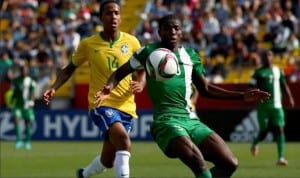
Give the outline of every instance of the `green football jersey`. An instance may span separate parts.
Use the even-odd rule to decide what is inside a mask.
[[[262,67],[256,70],[255,71],[250,81],[250,84],[256,86],[261,90],[268,92],[271,94],[270,98],[262,103],[259,103],[259,107],[267,107],[278,108],[282,108],[282,97],[281,84],[286,82],[286,80],[282,70],[278,67],[274,66],[271,68]]]
[[[12,89],[14,93],[14,96],[13,101],[14,107],[28,109],[29,107],[28,105],[31,100],[32,100],[32,95],[33,97],[36,87],[36,82],[30,77],[18,77],[12,81]]]
[[[190,114],[192,109],[191,100],[191,96],[193,92],[192,85],[192,73],[195,72],[201,75],[205,72],[204,68],[197,53],[191,48],[180,47],[174,52],[178,60],[179,66],[179,70],[178,74],[171,78],[167,80],[163,81],[158,81],[151,77],[146,73],[147,86],[146,87],[148,95],[152,102],[153,106],[153,111],[154,119],[159,115],[165,115],[186,116]],[[158,48],[162,48],[162,45],[159,43],[153,43],[145,46],[140,49],[131,57],[129,62],[130,66],[134,69],[145,67],[147,58],[154,50]]]

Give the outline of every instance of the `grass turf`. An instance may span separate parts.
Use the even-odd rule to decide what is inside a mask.
[[[14,150],[14,142],[4,141],[0,141],[0,178],[74,178],[76,169],[87,165],[99,152],[101,148],[101,143],[89,141],[85,142],[54,142],[36,141],[32,143],[32,150],[28,151],[23,148],[18,150]],[[256,157],[252,157],[249,150],[251,144],[247,143],[227,143],[238,158],[240,166],[233,176],[236,178],[275,178],[279,177],[290,178],[296,178],[300,177],[300,143],[287,143],[285,154],[289,162],[289,166],[283,167],[274,166],[277,158],[276,143],[264,143],[260,144],[260,152]],[[171,177],[176,178],[193,177],[192,172],[177,159],[167,159],[158,148],[154,142],[132,142],[132,154],[130,162],[131,168],[131,178]],[[111,169],[101,174],[92,177],[114,177],[114,171]]]

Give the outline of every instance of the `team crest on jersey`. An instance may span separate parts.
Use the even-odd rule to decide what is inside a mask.
[[[109,109],[105,111],[105,115],[109,118],[112,118],[114,114],[112,109]]]
[[[128,45],[127,44],[123,44],[123,46],[122,44],[120,48],[122,53],[124,54],[128,53]]]

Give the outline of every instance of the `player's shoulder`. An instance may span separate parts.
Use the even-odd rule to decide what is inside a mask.
[[[180,49],[183,50],[187,51],[189,53],[197,53],[195,49],[191,47],[184,46],[180,46]]]
[[[120,34],[121,32],[121,37],[124,38],[126,38],[138,41],[137,37],[133,35],[126,32],[121,31]]]
[[[98,34],[94,34],[90,36],[84,38],[80,40],[80,45],[88,44],[93,41],[98,41],[99,39],[99,34],[97,33]]]
[[[153,42],[148,44],[147,44],[140,48],[137,53],[141,53],[145,55],[150,55],[150,53],[154,51],[154,50],[159,48],[163,46],[159,45],[161,44],[157,42]]]

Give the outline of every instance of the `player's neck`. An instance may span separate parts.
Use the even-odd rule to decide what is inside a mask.
[[[100,34],[102,38],[106,41],[112,42],[113,41],[117,40],[119,36],[120,32],[118,31],[109,32],[105,31],[102,31]]]

